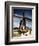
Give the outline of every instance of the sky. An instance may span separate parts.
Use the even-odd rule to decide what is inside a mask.
[[[14,12],[16,16],[23,16],[23,12],[24,12],[24,16],[28,18],[32,19],[32,9],[24,9],[26,10],[22,9],[15,9]],[[14,20],[13,27],[19,27],[20,20],[22,20],[22,18],[15,18],[14,17],[13,22]],[[32,23],[26,23],[26,26],[30,28],[32,28]],[[12,13],[13,13],[13,12],[12,11]]]
[[[26,10],[22,9],[15,9],[14,11],[15,15],[16,13],[18,17],[18,15],[22,16],[23,14],[24,11],[24,16],[29,18],[32,19],[32,9],[24,9]]]

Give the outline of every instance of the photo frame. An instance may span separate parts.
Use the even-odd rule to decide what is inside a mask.
[[[29,43],[37,43],[38,41],[38,3],[34,3],[22,2],[18,2],[6,1],[5,4],[5,43],[6,45],[11,44],[16,44]]]

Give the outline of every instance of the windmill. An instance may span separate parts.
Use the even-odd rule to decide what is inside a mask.
[[[28,32],[28,30],[26,30],[26,22],[27,19],[28,21],[29,22],[33,21],[31,19],[24,16],[24,11],[23,13],[23,17],[21,21],[20,20],[20,24],[19,28],[21,33],[23,33],[23,34]],[[25,17],[26,19],[26,20],[25,21]]]

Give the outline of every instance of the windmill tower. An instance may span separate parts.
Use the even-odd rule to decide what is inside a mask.
[[[23,17],[21,21],[20,20],[20,24],[19,28],[23,30],[20,32],[24,33],[23,29],[24,30],[25,29],[26,31],[26,23],[24,14],[24,10],[23,13]]]

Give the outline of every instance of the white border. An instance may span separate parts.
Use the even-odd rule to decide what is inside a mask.
[[[20,41],[24,41],[35,40],[36,36],[35,32],[36,33],[35,27],[35,23],[36,19],[35,21],[36,17],[35,19],[36,13],[35,14],[36,8],[36,6],[28,6],[24,5],[26,6],[18,5],[10,5],[10,42],[11,42],[15,41],[14,42]],[[24,37],[23,39],[19,38],[20,39],[14,38],[12,39],[11,35],[12,37],[11,33],[12,35],[11,29],[12,31],[12,7],[18,7],[29,8],[33,8],[32,13],[32,36]]]

